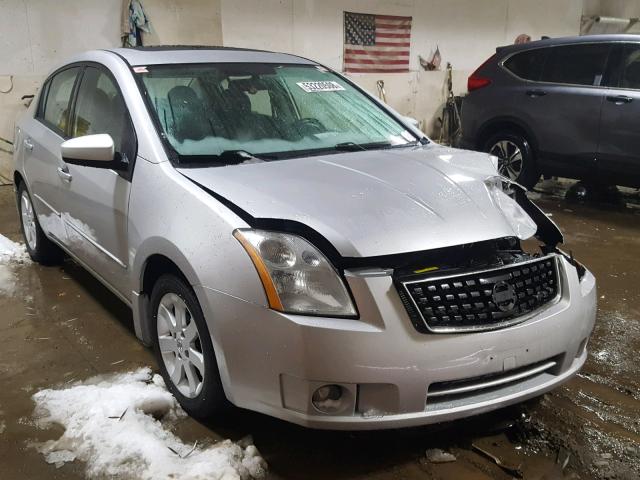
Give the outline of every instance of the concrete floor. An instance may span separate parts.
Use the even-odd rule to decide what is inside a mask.
[[[598,318],[587,364],[579,376],[537,402],[449,424],[398,431],[347,433],[310,431],[247,411],[235,411],[214,424],[204,425],[187,418],[176,424],[176,432],[186,441],[210,442],[221,438],[238,439],[250,433],[270,467],[270,479],[428,479],[508,479],[512,476],[471,448],[473,443],[511,463],[521,463],[525,479],[583,478],[640,478],[640,368],[637,359],[640,341],[640,196],[630,192],[626,197],[627,207],[584,206],[565,202],[559,184],[550,183],[537,201],[566,232],[566,247],[597,276],[600,300]],[[59,437],[60,431],[38,429],[31,420],[34,406],[30,396],[40,389],[60,385],[97,374],[129,370],[139,366],[154,365],[153,354],[136,341],[128,308],[85,272],[68,259],[59,267],[44,267],[34,264],[0,266],[0,285],[8,285],[0,294],[0,478],[67,479],[84,478],[84,466],[77,461],[59,468],[46,464],[32,443]],[[12,186],[0,187],[0,233],[14,240],[21,240],[15,211]],[[458,457],[455,463],[435,465],[424,461],[424,449],[432,447],[447,448]],[[570,453],[569,466],[562,472],[556,462],[557,451]]]

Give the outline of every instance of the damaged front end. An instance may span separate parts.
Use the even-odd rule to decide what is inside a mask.
[[[512,225],[516,235],[497,239],[413,254],[392,267],[394,284],[408,314],[417,330],[424,333],[446,333],[480,331],[502,328],[525,321],[541,309],[556,303],[561,297],[562,282],[560,277],[559,256],[563,257],[576,268],[579,280],[584,276],[586,268],[556,247],[563,242],[563,236],[556,224],[527,197],[524,187],[499,177],[491,177],[486,183],[489,190],[493,192],[496,205]],[[540,241],[536,249],[524,248],[521,241],[530,241],[531,236]]]

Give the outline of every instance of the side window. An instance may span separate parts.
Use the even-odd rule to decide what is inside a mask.
[[[585,44],[551,47],[541,80],[556,83],[579,85],[600,86],[603,75],[610,45],[605,43]]]
[[[626,44],[624,47],[621,65],[619,87],[622,88],[640,90],[640,44]]]
[[[529,50],[515,54],[505,61],[504,66],[515,75],[523,79],[537,81],[541,77],[549,49],[545,48],[536,48],[538,49]]]
[[[92,67],[87,67],[82,78],[77,97],[75,108],[75,115],[70,136],[76,137],[94,134],[109,134],[113,139],[116,151],[130,159],[134,153],[133,137],[133,130],[123,98],[111,77],[99,69]]]
[[[68,128],[71,96],[76,78],[80,70],[79,66],[61,71],[49,80],[43,110],[39,116],[46,123],[60,133],[65,134]]]

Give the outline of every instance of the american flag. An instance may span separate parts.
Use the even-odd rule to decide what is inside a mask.
[[[344,12],[344,61],[343,68],[344,72],[361,73],[397,73],[409,71],[410,46],[411,28],[412,17],[400,16],[364,14]]]

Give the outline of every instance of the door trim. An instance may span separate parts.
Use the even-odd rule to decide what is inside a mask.
[[[128,298],[114,287],[93,269],[80,259],[65,245],[61,242],[55,238],[53,240],[71,259],[77,263],[88,272],[117,297],[130,308],[132,307],[131,299]]]
[[[63,221],[76,232],[100,251],[117,264],[123,269],[127,269],[127,265],[110,252],[103,247],[93,239],[88,236],[84,231],[74,224],[66,219]]]

